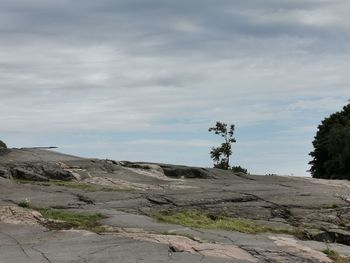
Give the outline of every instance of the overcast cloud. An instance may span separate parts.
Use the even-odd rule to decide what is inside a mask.
[[[349,18],[350,4],[349,0],[249,0],[194,0],[190,1],[180,0],[99,0],[64,0],[58,1],[36,0],[0,0],[0,137],[11,146],[19,147],[24,146],[55,145],[64,151],[85,156],[190,164],[204,166],[211,165],[208,148],[219,141],[207,132],[207,128],[218,120],[235,123],[237,127],[237,143],[234,147],[234,161],[256,173],[275,173],[306,175],[308,156],[317,124],[328,114],[341,109],[350,97],[350,52],[350,22]]]

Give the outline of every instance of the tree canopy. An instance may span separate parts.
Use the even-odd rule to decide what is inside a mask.
[[[7,148],[7,146],[4,142],[0,140],[0,148]]]
[[[350,179],[350,104],[348,104],[340,111],[332,114],[328,117],[324,119],[318,127],[317,133],[313,142],[314,150],[310,154],[314,159],[308,164],[311,164],[311,173],[314,178],[337,179]]]
[[[234,133],[235,126],[233,124],[228,127],[228,125],[224,123],[220,122],[216,122],[216,123],[215,127],[213,127],[209,128],[209,132],[214,132],[214,133],[223,137],[224,141],[220,146],[216,147],[212,147],[210,154],[214,162],[214,167],[217,168],[222,169],[226,169],[226,170],[230,168],[229,161],[232,151],[231,144],[236,142],[235,138],[233,137]]]

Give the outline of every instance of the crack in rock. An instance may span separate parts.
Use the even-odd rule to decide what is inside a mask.
[[[170,252],[188,252],[194,254],[198,254],[202,256],[206,256],[229,259],[245,260],[251,262],[257,262],[257,260],[250,254],[246,251],[236,246],[232,245],[222,244],[218,244],[203,242],[199,242],[191,239],[187,237],[175,235],[167,235],[144,233],[121,233],[120,235],[138,240],[146,241],[151,242],[163,244],[168,244]]]
[[[280,247],[284,247],[287,251],[287,253],[289,253],[293,255],[299,255],[304,258],[308,258],[316,260],[321,263],[329,263],[333,261],[330,259],[323,253],[310,248],[304,245],[299,244],[296,239],[285,237],[280,237],[270,236],[269,238],[274,241],[275,244]]]
[[[27,253],[20,242],[14,237],[9,234],[4,232],[0,232],[0,234],[4,235],[14,241],[16,244],[20,249],[24,255],[28,258],[29,258],[28,254]]]
[[[31,249],[41,254],[41,255],[48,263],[52,263],[52,262],[43,251],[40,250],[34,246],[32,246]]]
[[[88,263],[87,259],[81,256],[78,256],[78,258],[82,259],[84,263]]]

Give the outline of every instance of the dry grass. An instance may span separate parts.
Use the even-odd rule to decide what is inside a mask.
[[[173,214],[156,213],[153,216],[160,221],[173,224],[179,224],[185,226],[196,228],[213,229],[220,229],[224,230],[235,231],[252,234],[268,232],[279,233],[284,233],[293,234],[293,231],[287,229],[273,228],[262,226],[255,223],[249,220],[225,217],[212,217],[203,213],[196,211],[184,211]]]
[[[350,257],[341,257],[338,252],[328,247],[321,252],[325,253],[330,259],[332,259],[334,263],[350,263]]]

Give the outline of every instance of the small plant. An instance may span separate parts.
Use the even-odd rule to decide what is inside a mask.
[[[340,256],[338,252],[333,249],[330,248],[327,243],[327,247],[322,252],[328,256],[334,263],[350,263],[350,257],[344,257]]]
[[[330,258],[334,260],[338,258],[339,258],[339,256],[338,252],[332,249],[327,245],[326,250],[325,248],[322,252],[328,256]]]
[[[28,198],[24,198],[26,199],[18,203],[18,206],[24,208],[30,208],[30,200]]]

